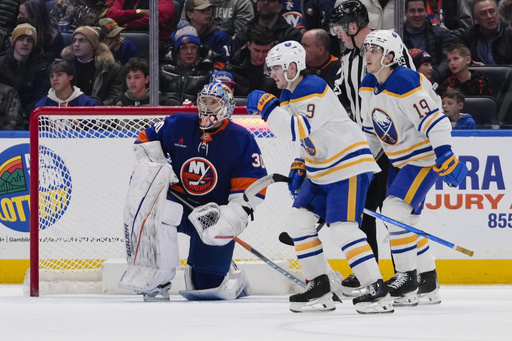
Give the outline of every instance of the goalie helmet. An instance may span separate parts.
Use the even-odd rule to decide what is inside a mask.
[[[359,0],[348,0],[341,3],[335,7],[330,21],[330,27],[341,26],[354,22],[358,25],[359,28],[363,28],[367,26],[369,22],[369,17],[367,9],[365,5]]]
[[[230,118],[234,110],[235,104],[234,98],[232,93],[228,86],[218,81],[213,82],[205,85],[198,95],[197,103],[201,129],[208,129],[212,127],[217,123]]]
[[[275,66],[282,66],[285,77],[289,82],[293,82],[296,78],[297,79],[301,71],[306,69],[306,54],[305,50],[301,44],[295,41],[285,41],[273,47],[269,52],[266,58],[266,67],[270,70]],[[295,63],[297,67],[297,73],[293,79],[288,79],[287,73],[289,66],[293,63]]]
[[[381,47],[383,49],[383,53],[382,62],[389,53],[393,52],[394,56],[392,63],[384,66],[391,66],[395,64],[403,65],[405,64],[403,55],[404,47],[402,40],[398,34],[390,30],[377,30],[369,33],[366,38],[364,42],[365,47],[368,45]]]

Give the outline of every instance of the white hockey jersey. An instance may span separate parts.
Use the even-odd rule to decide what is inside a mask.
[[[385,82],[379,85],[375,76],[369,73],[364,78],[359,91],[362,101],[363,131],[367,134],[371,149],[375,155],[382,147],[394,167],[400,168],[408,164],[423,167],[429,167],[435,165],[436,156],[433,149],[443,145],[451,145],[451,122],[443,113],[441,99],[434,91],[430,82],[422,74],[398,65]]]
[[[270,129],[276,137],[294,141],[300,140],[302,147],[302,158],[304,158],[308,177],[316,184],[327,184],[350,178],[356,175],[368,172],[379,172],[380,170],[373,157],[365,136],[356,123],[351,120],[334,93],[323,79],[311,75],[304,78],[292,92],[286,89],[282,91],[280,107],[275,108],[267,119]]]

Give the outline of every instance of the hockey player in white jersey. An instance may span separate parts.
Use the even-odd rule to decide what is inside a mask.
[[[285,228],[294,241],[295,249],[306,278],[309,282],[305,292],[290,296],[290,310],[294,312],[321,311],[331,311],[335,309],[328,274],[330,270],[314,224],[322,217],[329,225],[332,240],[345,254],[350,265],[363,285],[368,286],[368,294],[353,299],[356,311],[360,313],[389,313],[394,311],[391,302],[372,251],[366,240],[366,235],[358,228],[361,222],[367,189],[374,173],[380,170],[372,155],[365,137],[357,125],[350,119],[334,93],[323,79],[300,72],[306,69],[304,48],[296,41],[287,41],[277,45],[270,50],[266,58],[266,64],[277,85],[282,91],[280,100],[271,94],[256,90],[249,94],[247,104],[248,113],[260,113],[261,117],[268,122],[270,130],[279,138],[302,142],[301,154],[291,165],[290,176],[294,181],[288,186],[295,197],[292,209],[287,215]]]
[[[427,193],[440,177],[450,186],[458,186],[467,173],[467,167],[456,158],[451,147],[451,124],[449,119],[443,114],[441,100],[433,90],[430,82],[420,73],[399,65],[402,54],[403,44],[400,37],[393,31],[381,30],[368,33],[364,43],[364,54],[368,72],[361,85],[363,129],[367,135],[371,149],[375,154],[382,148],[389,158],[391,164],[388,178],[387,195],[384,201],[382,211],[384,215],[411,226],[417,226]],[[417,305],[418,302],[428,304],[440,303],[438,292],[439,287],[434,259],[430,253],[427,239],[416,235],[393,225],[387,225],[390,236],[391,251],[397,273],[386,283],[396,305]]]

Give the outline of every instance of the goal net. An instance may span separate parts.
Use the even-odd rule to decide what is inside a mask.
[[[122,219],[125,199],[134,162],[132,145],[139,132],[165,116],[178,112],[197,112],[195,107],[122,108],[99,107],[95,108],[41,108],[34,112],[31,121],[30,143],[31,169],[31,265],[25,279],[24,290],[32,296],[54,293],[100,293],[102,286],[102,263],[112,259],[125,260],[125,245],[123,223]],[[291,205],[292,200],[285,184],[273,184],[267,188],[267,199],[255,210],[255,219],[239,237],[267,257],[287,269],[298,269],[298,264],[293,248],[279,243],[278,236],[283,230],[285,213]],[[288,174],[289,166],[298,153],[299,145],[275,139],[259,116],[247,116],[245,108],[236,107],[233,121],[247,128],[254,136],[259,144],[268,173]],[[262,262],[238,244],[233,257],[237,263]],[[182,266],[186,266],[188,250],[188,237],[179,233],[179,243]]]

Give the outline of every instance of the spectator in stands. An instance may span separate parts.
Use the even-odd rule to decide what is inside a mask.
[[[369,16],[369,27],[375,30],[386,29],[390,29],[394,30],[395,26],[394,17],[394,0],[361,0],[367,9]],[[335,3],[338,5],[343,0],[339,0]]]
[[[0,130],[23,130],[23,118],[20,99],[16,90],[10,86],[0,83]]]
[[[508,26],[512,25],[512,0],[501,0],[499,3],[498,8],[499,14],[501,19],[504,24]]]
[[[266,27],[256,25],[251,27],[248,33],[248,42],[238,51],[234,55],[227,65],[225,69],[233,74],[236,84],[235,96],[239,96],[246,97],[252,90],[262,90],[279,97],[281,92],[277,87],[274,80],[264,72],[265,59],[268,53],[273,46],[274,37],[271,30]]]
[[[449,29],[452,33],[458,37],[461,37],[464,31],[473,25],[473,21],[469,4],[467,0],[426,0],[427,12],[427,16],[433,25],[441,26]]]
[[[32,25],[26,23],[15,26],[11,38],[11,48],[7,51],[5,55],[0,57],[0,83],[8,85],[12,87],[17,91],[21,101],[24,125],[24,129],[28,129],[30,115],[34,108],[36,102],[46,95],[47,90],[50,86],[46,71],[47,64],[43,50],[37,44],[37,31]]]
[[[442,96],[446,90],[452,88],[458,88],[466,96],[472,96],[491,95],[491,89],[488,79],[480,72],[476,70],[470,70],[469,66],[471,63],[471,54],[468,48],[462,44],[455,44],[450,46],[445,50],[452,75],[441,84],[440,93]]]
[[[413,62],[417,71],[418,72],[424,75],[427,79],[431,81],[433,89],[437,92],[438,90],[439,84],[433,80],[432,75],[433,69],[431,64],[432,58],[428,53],[420,49],[412,48],[414,49],[409,49],[409,53],[413,59]]]
[[[187,22],[196,29],[198,36],[201,41],[201,45],[210,47],[209,48],[218,55],[214,57],[215,69],[222,70],[230,59],[231,51],[231,38],[228,34],[221,30],[213,18],[212,14],[213,6],[209,0],[186,0],[184,9],[186,14],[186,21],[179,23],[178,27],[183,27]],[[171,37],[171,45],[174,45],[174,33]]]
[[[201,46],[201,42],[194,27],[189,25],[178,30],[175,35],[174,51],[168,57],[167,63],[161,66],[160,85],[161,92],[175,105],[180,106],[186,99],[195,103],[198,94],[206,83],[207,85],[210,77],[214,70],[213,60],[212,60],[210,50]]]
[[[232,45],[233,54],[235,53],[248,42],[248,31],[257,24],[269,28],[273,34],[273,45],[289,40],[293,40],[299,42],[301,41],[302,35],[300,30],[287,23],[287,22],[281,14],[282,6],[280,0],[257,0],[255,18],[249,22],[248,27],[246,30],[240,32],[235,38]]]
[[[302,45],[306,52],[306,62],[307,70],[325,80],[331,89],[334,89],[334,82],[337,77],[337,74],[341,66],[341,62],[339,58],[330,54],[330,39],[329,35],[325,30],[316,28],[305,32],[302,38]]]
[[[223,70],[219,70],[214,72],[211,76],[208,83],[212,83],[216,81],[220,82],[224,84],[230,89],[234,96],[235,87],[236,83],[233,76],[230,72]]]
[[[73,64],[76,74],[77,86],[87,95],[98,101],[99,105],[116,105],[117,99],[122,93],[124,82],[120,64],[116,63],[113,55],[105,44],[100,42],[100,34],[98,28],[89,26],[82,26],[73,31],[73,43],[62,50],[62,57]]]
[[[465,114],[461,112],[464,106],[465,101],[465,97],[463,93],[458,89],[454,88],[450,88],[443,94],[442,99],[442,108],[444,113],[450,120],[452,124],[453,129],[476,129],[476,124],[474,120],[470,114]]]
[[[115,0],[106,13],[106,17],[112,18],[120,25],[130,30],[141,31],[149,31],[149,0]],[[172,0],[159,0],[158,4],[159,14],[159,38],[162,47],[167,43],[176,24],[175,21],[174,5]]]
[[[18,14],[19,10],[20,0],[2,0],[0,8],[0,54],[4,54],[10,46],[10,42],[9,38],[11,33],[16,25],[16,21]]]
[[[70,27],[71,32],[81,26],[97,26],[99,20],[105,16],[108,6],[104,0],[59,0],[52,9],[50,15],[54,23],[64,22],[68,22]]]
[[[140,56],[137,47],[134,42],[121,36],[120,32],[126,28],[124,28],[119,26],[113,19],[109,18],[103,18],[99,20],[100,34],[100,40],[108,46],[110,50],[113,54],[115,59],[122,65],[126,64],[130,58],[135,58]]]
[[[41,47],[45,53],[47,62],[50,63],[60,56],[61,51],[65,47],[63,37],[55,23],[52,23],[49,15],[45,8],[44,4],[38,0],[30,0],[20,4],[18,19],[25,20],[31,23],[36,29],[38,33],[37,37],[38,37],[37,45]]]
[[[317,28],[321,28],[327,31],[329,30],[329,23],[335,0],[281,0],[282,8],[281,14],[291,26],[299,29],[303,35],[308,30]]]
[[[131,58],[125,65],[123,69],[123,73],[125,77],[128,90],[121,95],[116,105],[119,106],[150,106],[150,94],[148,86],[149,86],[150,78],[149,65],[144,59],[138,58]],[[165,96],[161,95],[159,99],[159,104],[164,106],[173,105]]]
[[[220,26],[220,29],[229,35],[233,39],[237,33],[247,28],[248,22],[254,18],[254,6],[250,0],[210,0],[213,7],[213,11],[212,15],[217,21]],[[184,9],[181,15],[181,20],[186,20],[186,10]]]
[[[512,64],[512,27],[504,23],[500,22],[500,15],[497,9],[497,6],[494,0],[474,0],[472,9],[474,25],[464,32],[463,39],[464,44],[469,47],[475,64],[481,65],[506,64]]]
[[[97,106],[98,102],[86,95],[77,87],[73,85],[74,79],[74,71],[72,65],[67,61],[58,59],[48,66],[48,71],[51,87],[48,92],[48,96],[42,99],[36,103],[35,108],[44,106],[61,107],[92,106]]]
[[[443,52],[446,47],[456,42],[456,37],[447,29],[443,27],[432,25],[427,18],[425,0],[406,0],[405,5],[405,19],[403,35],[403,41],[408,49],[417,48],[424,50],[432,56],[433,78],[436,82],[440,83],[449,76],[449,72],[448,62]]]

